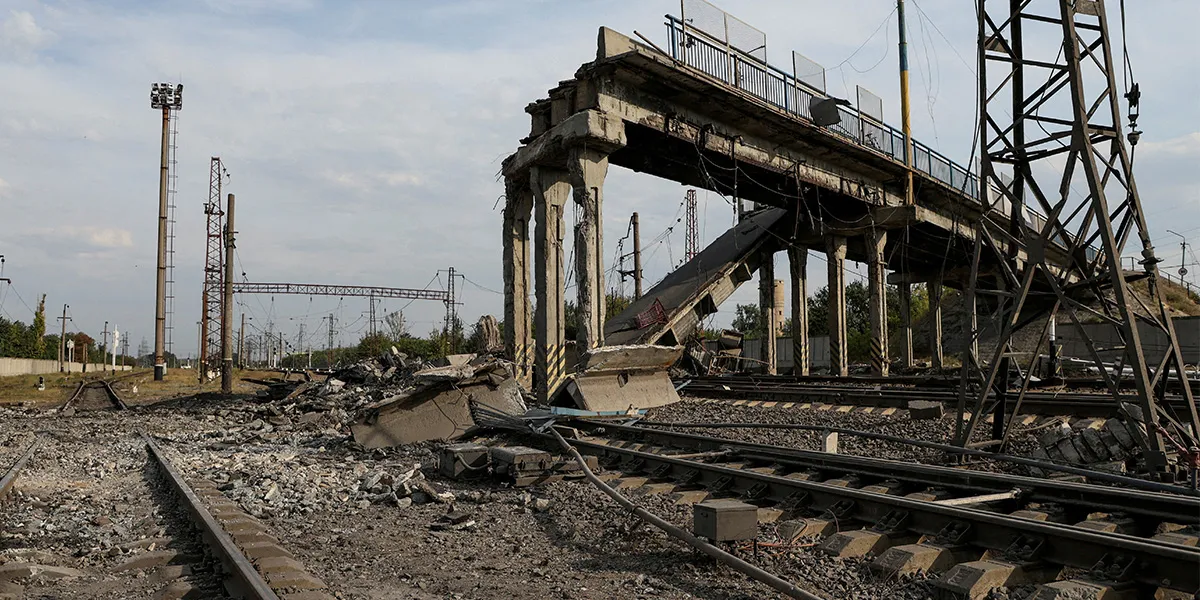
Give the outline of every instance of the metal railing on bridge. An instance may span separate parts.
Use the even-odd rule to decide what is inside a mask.
[[[812,101],[830,97],[812,84],[815,75],[808,73],[788,73],[766,63],[766,35],[705,2],[690,1],[689,5],[694,8],[686,17],[688,25],[675,16],[666,15],[671,57],[805,120],[815,122],[811,110]],[[826,128],[856,145],[876,151],[897,162],[904,164],[904,138],[902,132],[856,108],[843,107],[838,108],[841,118],[839,123]],[[913,165],[915,170],[958,191],[975,200],[979,200],[978,176],[923,144],[913,140]]]

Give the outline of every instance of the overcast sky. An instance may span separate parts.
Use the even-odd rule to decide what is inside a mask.
[[[13,287],[0,289],[0,314],[28,322],[37,297],[45,292],[51,317],[69,303],[74,328],[98,335],[105,320],[152,342],[160,117],[148,105],[152,81],[183,81],[186,95],[179,121],[174,340],[178,355],[194,354],[199,314],[209,157],[220,155],[231,175],[226,191],[238,194],[238,270],[251,280],[442,288],[449,265],[467,275],[461,312],[468,324],[484,313],[502,316],[499,163],[529,131],[524,107],[594,57],[596,32],[601,25],[663,42],[663,14],[679,12],[677,0],[567,0],[328,2],[313,0],[210,0],[189,2],[0,0],[0,246]],[[1200,68],[1192,42],[1200,8],[1196,0],[1145,0],[1130,7],[1130,50],[1144,93],[1137,175],[1160,255],[1178,262],[1178,241],[1168,228],[1200,241]],[[891,0],[725,0],[720,6],[767,33],[769,62],[786,66],[793,48],[826,66],[830,92],[851,99],[858,84],[883,97],[887,121],[899,122],[895,16]],[[960,163],[969,161],[974,109],[975,27],[971,3],[955,0],[909,1],[915,136]],[[683,227],[662,235],[680,216],[684,187],[613,167],[606,186],[606,258],[611,261],[631,211],[639,211],[647,244],[644,271],[653,283],[683,254]],[[271,321],[294,341],[301,322],[315,347],[325,344],[323,316],[335,313],[341,342],[353,343],[365,330],[366,299],[247,296],[244,301],[253,332]],[[732,224],[732,210],[718,195],[700,191],[702,244]],[[380,311],[403,309],[417,334],[439,327],[445,310],[439,302],[389,302]],[[824,283],[824,263],[812,259],[813,289]],[[752,302],[757,292],[748,284],[733,301]]]

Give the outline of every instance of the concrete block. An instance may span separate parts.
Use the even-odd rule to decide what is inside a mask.
[[[295,558],[291,553],[276,544],[269,542],[252,542],[241,546],[242,554],[252,561],[257,561],[262,559],[282,557]]]
[[[308,573],[303,571],[277,571],[273,572],[264,573],[264,577],[273,589],[308,590],[320,590],[328,588],[323,581]]]
[[[1184,531],[1177,531],[1175,532],[1167,532],[1155,534],[1152,539],[1159,542],[1192,547],[1200,547],[1200,533]]]
[[[0,581],[7,581],[27,578],[35,580],[54,580],[72,578],[83,576],[85,572],[73,568],[25,563],[9,563],[0,565]]]
[[[143,570],[168,564],[174,561],[179,561],[181,556],[180,552],[176,550],[162,550],[143,553],[132,556],[113,569],[116,572],[120,572],[134,570]]]
[[[198,600],[211,596],[201,588],[187,581],[174,581],[161,589],[152,596],[153,600]]]
[[[1107,444],[1102,440],[1098,430],[1093,428],[1089,428],[1081,431],[1078,438],[1083,440],[1086,445],[1098,458],[1097,462],[1106,461],[1111,459],[1112,455],[1108,450]]]
[[[870,555],[879,555],[889,548],[899,543],[916,542],[916,536],[903,536],[903,538],[897,538],[890,534],[869,530],[852,530],[837,533],[829,537],[821,544],[820,549],[827,554],[840,558],[859,558]]]
[[[1102,431],[1106,433],[1118,442],[1121,447],[1127,451],[1137,450],[1138,446],[1137,441],[1130,434],[1123,421],[1119,419],[1109,419],[1105,421]]]
[[[886,577],[892,577],[920,573],[940,573],[960,562],[979,559],[980,552],[969,548],[953,549],[926,543],[918,543],[893,546],[885,551],[869,564],[870,569]]]
[[[1136,589],[1130,586],[1118,587],[1112,584],[1100,583],[1078,580],[1064,580],[1041,585],[1036,589],[1030,600],[1137,600]]]
[[[753,505],[734,500],[709,500],[695,505],[693,511],[693,530],[695,535],[717,541],[747,540],[757,537],[758,509]]]
[[[985,559],[956,565],[934,582],[941,598],[947,598],[971,600],[981,600],[987,596],[992,589],[1017,585],[1041,583],[1056,579],[1059,569],[1048,567],[1030,566],[1028,567],[1002,561]]]
[[[635,50],[635,45],[632,39],[616,31],[606,27],[601,27],[599,31],[597,51],[597,60],[608,58],[631,52]]]
[[[908,404],[909,417],[914,420],[929,420],[940,419],[944,413],[944,408],[941,402],[923,401],[910,401]]]

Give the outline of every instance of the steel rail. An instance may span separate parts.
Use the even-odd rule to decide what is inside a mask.
[[[253,600],[280,600],[267,582],[256,570],[252,563],[242,554],[233,540],[207,509],[198,496],[166,457],[151,437],[143,432],[141,435],[146,445],[148,453],[157,464],[195,522],[200,527],[203,536],[246,598]]]
[[[1177,485],[1151,481],[1069,465],[961,447],[942,443],[917,440],[879,433],[836,427],[796,424],[738,423],[721,422],[702,423],[638,421],[645,426],[687,428],[727,428],[801,430],[805,431],[834,432],[847,435],[893,442],[956,454],[1006,462],[1032,467],[1083,476],[1091,479],[1142,490],[1200,497],[1200,492]]]
[[[31,458],[34,452],[41,442],[40,437],[35,440],[23,454],[4,475],[0,480],[0,501],[6,500],[14,484],[17,477]]]
[[[934,537],[965,526],[966,533],[957,541],[997,553],[1008,554],[1016,552],[1022,561],[1044,561],[1051,564],[1090,570],[1098,564],[1106,564],[1117,556],[1134,561],[1142,567],[1130,574],[1132,578],[1142,583],[1195,593],[1200,589],[1200,549],[1161,542],[1153,542],[1119,533],[1103,533],[1072,526],[1028,519],[963,507],[942,505],[908,498],[742,470],[730,467],[671,457],[584,440],[571,440],[574,447],[589,454],[621,458],[636,471],[661,479],[671,479],[760,502],[775,503],[834,515],[840,520],[853,519],[864,523],[901,522],[901,530]],[[547,434],[540,434],[550,442],[555,440]]]
[[[909,401],[922,400],[954,404],[957,400],[957,393],[949,390],[921,388],[885,388],[819,385],[748,380],[711,380],[692,379],[677,382],[686,383],[679,391],[690,391],[698,395],[780,402],[815,402],[835,400],[839,403],[881,407],[906,408]],[[1047,392],[1027,392],[1023,405],[1025,414],[1053,415],[1070,414],[1078,416],[1115,416],[1117,409],[1110,395],[1093,394],[1084,392],[1051,393]],[[1171,397],[1166,399],[1166,405],[1176,409],[1187,409],[1182,397]],[[1137,399],[1130,395],[1130,401]]]
[[[1117,487],[956,468],[798,449],[637,426],[572,422],[586,430],[603,429],[602,435],[625,436],[658,445],[694,451],[732,450],[732,456],[753,461],[773,461],[784,466],[860,474],[883,481],[892,480],[935,487],[946,487],[973,493],[998,493],[1017,488],[1022,491],[1022,500],[1058,503],[1065,506],[1077,506],[1091,511],[1120,512],[1191,525],[1200,524],[1200,498]]]
[[[61,405],[59,411],[65,410],[71,406],[75,401],[79,399],[85,389],[89,388],[102,387],[111,403],[117,408],[123,410],[127,409],[127,406],[111,386],[110,382],[106,380],[98,380],[94,381],[81,381],[77,389],[68,400]]]

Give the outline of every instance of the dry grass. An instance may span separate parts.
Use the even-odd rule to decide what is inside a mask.
[[[127,373],[109,373],[97,372],[65,374],[55,373],[42,375],[45,379],[46,389],[40,392],[35,388],[39,375],[27,375],[0,377],[0,405],[26,404],[53,406],[65,402],[76,389],[81,381],[121,378],[115,388],[128,404],[149,404],[160,400],[220,391],[220,379],[202,385],[198,383],[196,370],[169,369],[163,381],[153,381],[153,369],[138,369]],[[248,371],[234,371],[234,394],[253,394],[262,387],[241,380],[245,378],[266,379],[281,376],[276,372]]]

